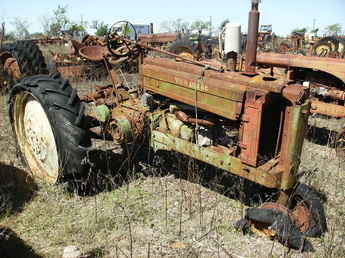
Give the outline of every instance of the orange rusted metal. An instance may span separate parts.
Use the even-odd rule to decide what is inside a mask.
[[[207,126],[213,126],[216,125],[212,122],[207,120],[196,118],[191,117],[187,115],[187,114],[182,111],[176,111],[175,114],[177,119],[181,120],[182,122],[186,122],[186,123],[202,125]]]
[[[345,117],[345,106],[337,105],[338,104],[326,103],[321,101],[315,100],[311,100],[311,107],[310,112],[313,113],[325,115],[329,116],[342,118]]]
[[[310,209],[303,201],[300,201],[291,211],[285,206],[278,203],[268,202],[262,204],[257,208],[264,209],[269,209],[277,211],[289,217],[294,225],[298,228],[301,233],[305,232],[309,229],[312,216]],[[274,236],[276,233],[266,227],[268,226],[255,221],[252,221],[253,226],[255,227],[254,231],[260,235],[262,234],[268,236]]]
[[[83,57],[89,60],[98,62],[104,60],[104,57],[109,54],[109,52],[107,48],[103,46],[96,45],[94,46],[84,46],[80,48],[79,49],[79,54]]]
[[[241,150],[241,160],[247,164],[254,166],[258,165],[257,164],[259,149],[259,140],[261,131],[261,127],[263,107],[266,101],[266,93],[254,90],[246,92],[246,101],[244,107],[244,113],[242,117],[242,121],[243,125],[242,127],[240,144]]]
[[[278,67],[291,67],[306,68],[323,71],[333,75],[345,82],[345,60],[343,59],[328,58],[320,57],[314,57],[294,55],[288,55],[272,53],[259,53],[256,60],[258,64],[263,64],[270,65]]]
[[[211,79],[209,76],[213,71],[205,71],[201,68],[196,69],[197,73],[193,74],[186,72],[182,72],[171,69],[166,64],[174,65],[175,61],[171,60],[163,60],[156,58],[147,63],[145,58],[144,60],[144,64],[141,65],[141,72],[140,74],[144,88],[149,90],[190,105],[196,104],[196,106],[205,110],[233,119],[237,119],[241,113],[244,94],[247,87],[239,84],[235,85],[228,84],[226,81]],[[193,65],[180,63],[182,71],[184,67],[192,69]],[[226,109],[222,108],[225,106],[229,107]]]
[[[16,80],[20,79],[21,77],[22,72],[21,74],[20,68],[16,59],[12,57],[8,58],[7,58],[4,64],[4,70],[8,73],[10,77]]]
[[[178,33],[157,33],[155,34],[147,34],[139,35],[139,38],[140,42],[145,43],[166,43],[175,41],[178,39],[179,35]]]
[[[300,104],[304,102],[308,96],[308,89],[306,88],[301,87],[300,85],[295,84],[289,84],[288,86],[283,88],[282,92],[282,96],[286,98],[288,100],[293,104]]]
[[[291,216],[293,222],[299,230],[301,232],[305,232],[309,229],[312,217],[312,215],[310,209],[305,202],[301,201],[292,209]]]
[[[246,53],[246,60],[245,71],[248,73],[255,73],[256,69],[255,64],[256,63],[257,47],[258,34],[259,20],[260,14],[258,10],[259,2],[258,0],[252,0],[252,5],[250,13],[249,11],[248,30],[247,40]]]
[[[64,66],[57,66],[57,69],[59,73],[60,73],[62,77],[72,81],[78,81],[83,80],[83,79],[85,76],[85,66],[83,65],[66,65]]]

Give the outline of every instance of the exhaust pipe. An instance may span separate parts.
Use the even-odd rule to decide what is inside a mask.
[[[255,73],[255,67],[257,51],[257,40],[258,36],[259,20],[260,14],[258,10],[259,2],[259,0],[252,0],[251,10],[249,13],[248,28],[247,39],[246,50],[245,71],[248,73]]]

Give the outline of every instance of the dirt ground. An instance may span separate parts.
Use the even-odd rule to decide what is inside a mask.
[[[175,169],[150,169],[144,161],[150,153],[140,153],[141,159],[132,161],[137,163],[133,170],[120,171],[116,165],[125,159],[117,154],[99,151],[99,166],[92,171],[93,178],[91,183],[77,181],[53,186],[30,182],[10,176],[16,172],[27,171],[17,156],[15,145],[8,118],[6,96],[1,96],[0,133],[0,179],[6,183],[4,200],[7,206],[0,215],[0,225],[11,229],[26,251],[25,256],[16,249],[7,250],[11,257],[61,257],[65,246],[77,246],[86,257],[271,257],[345,257],[345,162],[337,158],[330,142],[335,133],[345,121],[314,116],[309,119],[310,129],[304,145],[300,168],[301,180],[314,187],[326,198],[325,209],[329,231],[320,239],[309,239],[314,246],[315,252],[305,253],[289,249],[274,241],[253,235],[243,235],[235,230],[233,223],[242,217],[244,209],[249,204],[241,197],[229,193],[233,190],[214,175],[211,180],[204,175],[207,171],[197,167],[188,159],[176,159]],[[78,83],[77,88],[87,92],[88,85]],[[0,249],[9,246],[0,241]],[[30,183],[30,187],[22,186]]]

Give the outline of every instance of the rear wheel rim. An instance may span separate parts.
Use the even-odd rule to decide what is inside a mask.
[[[58,153],[55,139],[52,127],[41,103],[31,94],[27,92],[21,92],[15,96],[13,114],[15,131],[19,146],[34,177],[40,178],[49,183],[54,183],[58,180],[59,170]]]

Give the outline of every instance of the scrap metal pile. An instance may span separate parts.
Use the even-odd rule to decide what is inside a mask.
[[[86,56],[84,52],[85,47],[90,46],[105,46],[106,42],[104,38],[87,35],[83,38],[81,42],[74,40],[70,40],[71,48],[70,54],[63,54],[51,52],[53,63],[57,71],[61,73],[63,77],[72,81],[93,80],[98,80],[102,79],[106,77],[106,71],[102,60],[95,60],[89,51]]]

